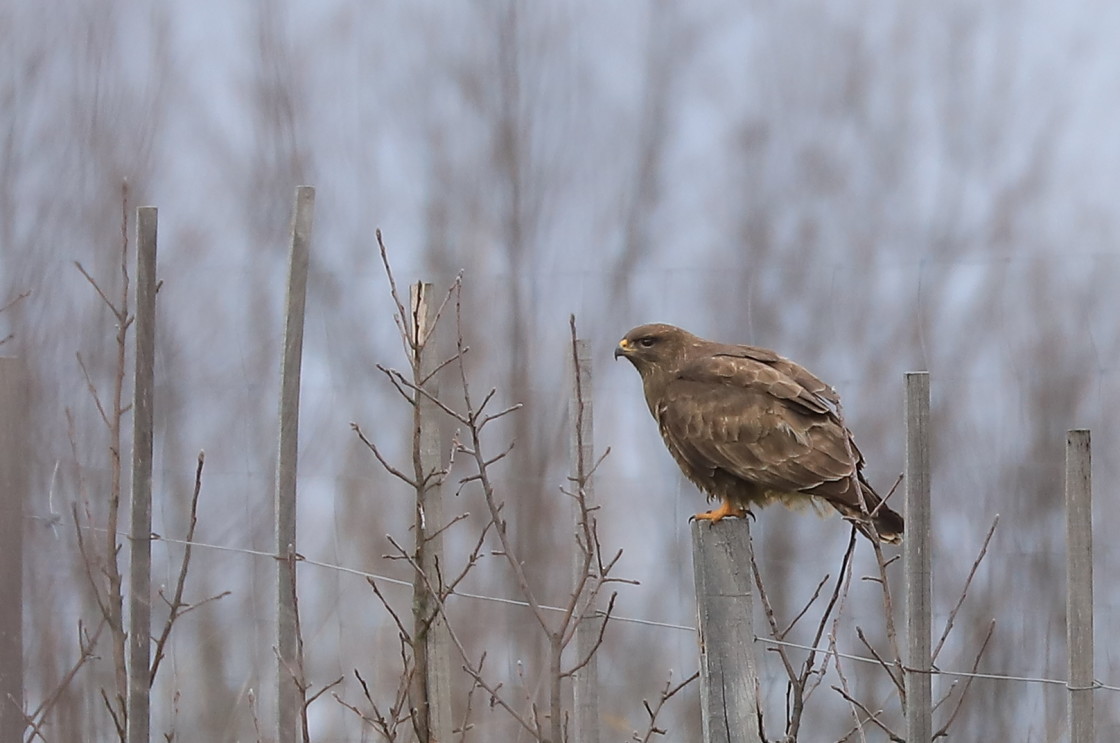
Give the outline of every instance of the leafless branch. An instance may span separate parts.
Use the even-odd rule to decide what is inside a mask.
[[[655,705],[651,706],[647,700],[643,700],[643,706],[649,718],[645,732],[634,731],[631,738],[634,743],[648,743],[656,736],[663,736],[668,732],[657,725],[657,720],[665,704],[680,691],[699,678],[700,672],[698,671],[674,687],[671,673],[663,688]]]
[[[407,484],[411,487],[415,488],[416,484],[413,480],[389,463],[383,456],[375,444],[366,437],[357,423],[351,422],[351,428],[357,435],[363,444],[367,446],[374,455],[385,470]]]
[[[899,693],[904,697],[905,690],[904,683],[900,673],[896,673],[896,669],[901,667],[901,663],[894,663],[888,662],[868,640],[861,627],[856,626],[857,637],[872,656],[887,673],[891,679]]]
[[[944,629],[932,653],[931,663],[935,663],[953,627],[956,616],[967,596],[968,591],[979,567],[985,556],[999,521],[1000,516],[996,515],[982,543],[981,549],[972,564],[956,603],[950,612]]]
[[[308,711],[310,705],[325,692],[341,683],[344,677],[340,677],[309,696],[311,685],[306,677],[304,661],[304,644],[296,583],[296,570],[297,554],[290,549],[285,559],[289,562],[289,575],[291,576],[292,606],[295,629],[296,649],[294,664],[290,663],[281,656],[278,648],[273,647],[273,654],[284,666],[297,689],[300,701],[300,723],[303,743],[310,743]]]
[[[459,412],[447,405],[440,397],[429,392],[425,387],[418,383],[408,379],[398,370],[378,364],[375,366],[385,374],[407,400],[414,405],[417,398],[404,391],[411,390],[417,396],[424,397],[440,408],[443,412],[465,425],[469,425],[473,422]],[[452,356],[452,361],[460,361],[465,349]]]
[[[834,661],[834,666],[840,682],[840,692],[848,701],[852,717],[855,723],[853,727],[843,736],[839,739],[838,743],[844,743],[854,734],[858,733],[861,743],[866,743],[866,734],[864,730],[864,722],[860,718],[860,709],[864,705],[857,705],[849,693],[849,687],[836,646],[836,635],[829,635],[829,652]]]
[[[958,697],[954,708],[943,725],[933,736],[933,740],[948,736],[948,730],[955,720],[962,707],[975,676],[968,676],[965,681]],[[971,669],[971,673],[976,674],[980,661],[993,635],[996,624],[994,618],[989,624],[987,631],[974,659]]]
[[[102,420],[108,427],[111,481],[108,493],[108,505],[105,526],[106,543],[100,558],[86,545],[80,544],[86,572],[94,591],[99,611],[105,620],[112,640],[115,687],[112,702],[108,693],[103,688],[101,695],[110,713],[119,738],[123,741],[126,724],[125,696],[127,691],[126,631],[123,624],[123,581],[118,562],[119,547],[117,534],[123,482],[122,462],[123,422],[131,407],[125,401],[125,388],[128,334],[133,318],[129,310],[129,293],[128,188],[126,182],[122,187],[120,270],[121,277],[119,298],[114,302],[91,275],[78,263],[74,264],[116,318],[116,352],[111,405],[106,408],[82,359],[78,357],[91,396]],[[103,590],[93,578],[95,566],[106,580]],[[80,528],[75,510],[75,526]]]
[[[402,724],[412,721],[412,712],[408,704],[408,691],[415,668],[408,660],[407,644],[402,637],[401,650],[403,671],[392,702],[387,710],[383,711],[373,699],[366,681],[356,668],[354,674],[362,688],[364,697],[372,713],[368,714],[356,706],[344,700],[336,693],[331,694],[340,704],[354,713],[366,724],[372,727],[390,743],[398,740],[398,730]]]
[[[94,599],[103,618],[107,622],[110,616],[109,606],[103,600],[98,583],[93,571],[96,564],[96,559],[89,550],[84,539],[82,526],[77,503],[73,503],[71,507],[79,551],[82,558],[83,569],[92,589]]]
[[[375,233],[380,255],[385,272],[390,285],[390,293],[397,310],[395,318],[404,347],[407,356],[414,365],[414,371],[419,371],[415,366],[418,353],[428,342],[432,328],[437,324],[452,295],[458,292],[461,282],[461,273],[453,282],[435,314],[431,328],[421,337],[417,332],[410,332],[405,321],[411,314],[401,299],[381,231],[377,229]],[[413,319],[412,329],[414,330],[420,326]]]
[[[395,279],[387,254],[387,250],[379,227],[375,233],[380,255],[390,286],[390,293],[397,309],[395,319],[405,346],[406,355],[411,358],[412,350],[408,342],[409,334],[403,320],[408,316],[408,312],[400,298]]]
[[[882,499],[869,513],[869,517],[874,517],[877,513],[888,501],[896,492],[899,486],[904,481],[904,473],[900,473],[885,496]]]
[[[80,368],[84,375],[89,393],[102,420],[108,429],[112,431],[112,424],[103,406],[95,386],[91,378],[88,370],[80,353],[76,353],[76,357]]]
[[[3,306],[0,306],[0,313],[2,313],[29,296],[32,292],[26,291],[18,295]],[[15,333],[9,333],[9,334],[0,339],[0,347],[15,337]]]
[[[799,734],[806,701],[818,685],[811,680],[823,676],[824,668],[817,668],[817,648],[836,607],[846,591],[849,581],[851,560],[855,550],[857,527],[853,524],[841,564],[839,574],[816,626],[808,654],[797,669],[787,648],[779,644],[773,650],[778,653],[787,675],[786,739],[796,740]],[[773,637],[781,641],[817,599],[829,576],[825,576],[817,587],[808,603],[785,628],[781,628],[769,599],[752,547],[751,552],[752,571],[760,599]]]
[[[459,743],[465,743],[467,738],[467,733],[471,731],[474,727],[470,720],[473,712],[474,698],[475,693],[480,687],[477,682],[472,680],[466,694],[462,721],[457,730],[452,731],[458,733],[458,739]]]
[[[894,666],[900,667],[902,663],[902,658],[898,643],[896,626],[895,622],[892,595],[887,573],[889,562],[884,556],[881,544],[877,540],[873,540],[872,545],[874,551],[879,574],[879,581],[883,605],[883,614],[887,639]],[[905,688],[892,672],[891,677],[899,687],[901,701],[905,705]],[[885,662],[883,666],[889,670],[889,666]]]
[[[455,525],[469,518],[470,513],[461,513],[451,519],[445,524],[437,529],[423,536],[425,540],[430,541],[435,539],[443,535],[443,533],[447,531]]]
[[[247,695],[247,704],[249,708],[251,718],[255,734],[255,739],[257,743],[262,743],[264,739],[262,735],[260,723],[256,707],[256,700],[254,690],[249,687]]]
[[[56,705],[79,672],[89,661],[95,658],[95,647],[106,624],[106,620],[102,617],[99,622],[96,630],[90,636],[80,619],[77,628],[79,651],[78,657],[55,686],[32,712],[24,716],[32,730],[31,736],[27,739],[28,743],[37,736],[46,743],[46,739],[39,729],[52,709]]]
[[[441,370],[454,363],[459,359],[461,355],[465,354],[470,350],[465,346],[462,350],[454,354],[450,357],[435,365],[430,372],[421,377],[418,384],[421,388],[437,375]]]
[[[390,615],[394,622],[400,634],[410,645],[412,641],[409,631],[379,588],[375,580],[371,578],[367,577],[367,581],[371,587],[375,595]]]
[[[446,308],[450,303],[451,298],[459,293],[462,283],[463,271],[460,271],[447,290],[440,304],[436,309],[433,315],[432,320],[427,329],[427,333],[421,338],[417,338],[420,349],[425,347],[435,329],[438,325]],[[435,367],[427,376],[421,379],[421,385],[439,371],[443,367],[454,361],[456,357],[469,350],[465,347],[450,359]]]
[[[29,289],[19,294],[4,305],[0,307],[0,313],[4,312],[28,297],[33,293]]]
[[[808,601],[793,619],[782,629],[774,634],[776,639],[784,639],[813,605],[819,596],[822,589],[829,579],[831,574],[826,574],[818,583],[812,595]],[[756,572],[756,580],[758,579]]]
[[[603,620],[599,625],[598,632],[594,642],[586,655],[575,663],[572,667],[562,673],[560,678],[568,678],[574,675],[588,664],[601,647],[604,637],[606,629],[612,616],[617,597],[617,593],[613,593],[608,601],[608,605],[605,613],[594,612],[592,615]],[[580,617],[583,619],[588,617]]]
[[[119,322],[123,322],[124,315],[121,309],[109,299],[98,283],[86,270],[79,261],[74,261],[74,265],[96,292],[110,311],[114,314]]]
[[[857,720],[857,727],[863,740],[863,727],[870,722],[880,729],[892,743],[906,743],[905,739],[900,737],[895,733],[884,723],[880,719],[883,710],[873,712],[864,704],[850,694],[843,688],[835,685],[831,687],[856,709],[864,714],[865,718],[861,721]],[[850,732],[843,740],[850,737]]]
[[[501,546],[501,552],[514,575],[519,591],[529,605],[533,615],[542,629],[548,634],[549,626],[540,604],[527,578],[522,563],[518,558],[508,534],[506,524],[500,515],[501,507],[497,497],[495,488],[490,478],[489,468],[512,449],[512,444],[503,454],[491,459],[484,456],[480,428],[476,425],[477,413],[472,401],[471,387],[461,353],[459,353],[458,369],[460,385],[465,405],[467,424],[467,433],[470,438],[469,456],[474,460],[475,467],[474,478],[479,482],[490,517],[495,524],[495,533]],[[460,350],[466,347],[462,329],[462,304],[461,291],[456,294],[456,348]]]
[[[100,690],[100,695],[104,705],[111,718],[118,737],[121,741],[125,741],[126,729],[126,720],[127,708],[121,705],[119,711],[110,700],[107,692],[103,686]]]
[[[522,684],[527,693],[523,702],[509,699],[498,682],[491,682],[484,671],[485,653],[477,658],[467,651],[452,623],[444,623],[466,674],[471,680],[471,694],[480,689],[490,696],[491,705],[503,708],[534,740],[560,740],[567,725],[560,692],[562,682],[586,666],[602,646],[605,630],[614,614],[617,595],[611,595],[604,612],[594,606],[607,583],[628,581],[610,575],[620,559],[621,550],[607,560],[602,556],[594,514],[597,508],[587,500],[587,480],[606,454],[589,466],[581,459],[569,494],[580,507],[575,539],[583,564],[566,604],[558,616],[547,614],[530,582],[503,517],[504,505],[493,482],[493,467],[512,453],[514,441],[498,453],[490,453],[483,434],[487,424],[520,410],[520,403],[507,406],[495,413],[488,412],[498,395],[493,387],[477,400],[464,362],[468,350],[463,331],[462,280],[456,279],[436,314],[437,321],[454,299],[455,351],[431,370],[420,360],[436,324],[421,316],[420,303],[414,300],[406,307],[390,267],[384,241],[378,234],[378,245],[398,314],[397,322],[412,371],[412,375],[378,364],[378,368],[413,408],[413,475],[407,475],[391,466],[355,424],[351,425],[385,469],[417,490],[417,547],[413,551],[389,535],[394,552],[386,557],[407,562],[415,577],[414,596],[421,595],[433,605],[417,614],[414,603],[413,623],[409,628],[372,580],[371,587],[396,624],[402,643],[402,661],[407,667],[421,651],[420,643],[434,619],[445,614],[445,603],[492,543],[488,553],[501,557],[548,644],[548,665],[540,677],[547,690],[547,709],[536,701],[541,690],[531,691],[532,683]],[[456,433],[451,454],[468,459],[470,471],[458,477],[459,487],[476,482],[486,507],[482,527],[464,564],[447,574],[438,557],[424,563],[421,548],[455,524],[466,520],[465,514],[443,525],[424,528],[421,491],[431,483],[441,483],[451,467],[433,469],[419,458],[420,402],[426,402],[464,427]],[[592,647],[583,649],[570,667],[563,666],[560,659],[582,621],[599,620]],[[429,385],[437,371],[457,369],[456,406],[449,405],[442,393]],[[386,715],[363,713],[384,736],[390,718]],[[468,729],[469,710],[457,735],[464,740]],[[576,392],[582,415],[582,389]],[[419,706],[414,693],[411,708]],[[346,703],[357,714],[361,709]]]
[[[169,608],[169,613],[155,646],[149,678],[149,686],[153,684],[165,652],[166,645],[176,621],[190,611],[206,603],[218,600],[231,592],[226,591],[192,605],[183,601],[183,594],[192,556],[192,548],[198,520],[198,507],[202,481],[202,474],[205,456],[203,452],[199,452],[189,513],[189,523],[185,539],[184,553],[180,566],[173,598],[169,601],[164,596]]]

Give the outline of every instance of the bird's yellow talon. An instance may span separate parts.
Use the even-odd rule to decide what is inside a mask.
[[[724,500],[718,508],[705,512],[696,514],[689,520],[705,520],[709,521],[713,524],[727,517],[744,518],[748,515],[752,515],[750,511],[740,507],[732,505],[730,501]]]

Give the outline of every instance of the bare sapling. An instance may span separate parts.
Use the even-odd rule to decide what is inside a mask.
[[[503,709],[531,740],[560,743],[568,738],[568,715],[563,688],[601,647],[618,596],[605,596],[610,583],[631,582],[613,575],[622,551],[604,558],[599,539],[596,506],[588,499],[589,483],[606,453],[588,462],[582,457],[561,493],[575,504],[576,524],[572,538],[578,565],[573,588],[562,606],[547,606],[526,574],[524,556],[518,554],[503,513],[505,504],[494,478],[495,468],[514,451],[514,441],[492,449],[488,429],[493,423],[522,409],[519,403],[491,412],[498,391],[492,387],[479,399],[468,374],[465,359],[469,351],[463,329],[461,276],[454,281],[426,326],[420,314],[402,300],[379,232],[379,247],[397,311],[398,329],[411,365],[408,372],[378,367],[413,410],[413,460],[411,468],[396,467],[355,423],[353,429],[384,469],[416,493],[415,540],[409,547],[390,535],[394,558],[407,562],[415,577],[412,622],[406,623],[372,578],[369,583],[396,626],[400,644],[401,681],[391,701],[378,704],[361,674],[354,672],[362,686],[364,702],[360,706],[338,699],[387,741],[398,740],[406,720],[419,740],[427,741],[423,706],[431,701],[424,692],[421,642],[438,620],[466,679],[465,708],[453,731],[464,742],[473,727],[473,704],[480,691],[487,696],[491,707]],[[541,669],[521,669],[523,689],[538,689],[516,698],[486,663],[487,651],[475,651],[445,610],[464,578],[485,558],[498,558],[514,578],[519,602],[527,608],[547,647],[547,659]],[[443,559],[427,560],[424,550],[449,529],[469,523],[466,512],[437,525],[421,505],[430,488],[444,485],[454,465],[470,468],[457,482],[460,493],[468,486],[478,491],[486,508],[469,552],[458,567],[452,569]],[[426,462],[422,456],[423,427],[429,425],[420,411],[424,404],[452,421],[458,428],[445,463]],[[450,307],[454,309],[455,348],[445,359],[424,360],[433,351],[432,337]],[[581,623],[597,621],[595,638],[582,653],[569,652]],[[435,385],[436,375],[447,375],[456,371],[452,395]],[[583,411],[582,390],[577,390],[577,411]],[[574,318],[571,323],[573,352],[576,340]]]

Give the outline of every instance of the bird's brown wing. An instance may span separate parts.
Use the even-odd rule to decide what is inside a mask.
[[[848,505],[858,511],[858,498],[851,491],[850,475],[862,459],[853,444],[849,455],[850,434],[842,427],[821,390],[832,390],[799,366],[779,357],[758,359],[759,353],[708,355],[689,364],[665,388],[656,412],[666,443],[686,472],[701,485],[704,477],[720,478],[720,471],[777,493],[809,493],[836,502],[838,509]]]
[[[712,354],[717,358],[743,358],[760,362],[781,373],[800,386],[808,394],[833,406],[838,406],[840,401],[835,389],[801,366],[766,348],[746,345],[737,345],[720,348],[717,354]]]

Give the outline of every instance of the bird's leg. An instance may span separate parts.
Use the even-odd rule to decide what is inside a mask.
[[[732,504],[730,500],[725,498],[717,508],[712,510],[694,515],[692,518],[696,520],[708,520],[713,524],[727,517],[732,517],[743,518],[753,514],[748,510]]]

